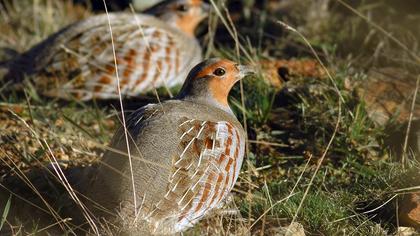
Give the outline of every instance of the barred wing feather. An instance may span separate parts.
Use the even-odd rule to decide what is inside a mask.
[[[150,18],[143,18],[138,22],[133,14],[131,17],[113,17],[111,24],[114,38],[114,42],[120,80],[121,90],[124,95],[132,96],[147,92],[155,88],[165,86],[171,87],[182,82],[191,66],[200,60],[200,50],[184,50],[189,40],[197,47],[196,40],[188,37],[175,29],[164,27],[154,23],[148,23]],[[107,21],[73,35],[66,39],[60,38],[59,46],[50,59],[48,64],[43,68],[44,73],[34,81],[38,88],[46,95],[65,98],[74,97],[80,100],[86,100],[94,98],[114,98],[118,97],[114,61],[114,57],[108,23]],[[102,17],[98,20],[107,20]]]
[[[176,229],[171,229],[178,232],[190,227],[206,214],[210,210],[220,205],[223,200],[232,189],[237,179],[242,162],[244,153],[244,141],[239,132],[233,125],[225,121],[214,122],[197,120],[184,118],[179,123],[179,145],[178,150],[172,161],[172,174],[169,179],[169,183],[167,192],[163,199],[156,204],[146,219],[154,225],[156,229],[166,225],[171,225]]]

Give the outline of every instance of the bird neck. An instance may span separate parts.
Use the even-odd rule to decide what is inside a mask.
[[[184,95],[180,94],[177,98],[181,100],[187,101],[212,107],[214,107],[222,110],[232,115],[234,115],[234,114],[229,105],[227,101],[227,98],[225,99],[226,101],[222,102],[215,98],[209,94],[202,94],[194,95],[196,94],[188,95],[190,94]]]
[[[195,29],[196,29],[199,22],[195,19],[187,17],[183,17],[185,18],[177,19],[175,23],[174,21],[175,27],[176,27],[182,31],[187,35],[191,37],[195,37]]]

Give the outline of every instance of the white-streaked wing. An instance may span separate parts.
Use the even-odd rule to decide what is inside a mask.
[[[210,210],[220,205],[222,201],[232,189],[236,181],[243,160],[245,140],[241,137],[239,132],[231,123],[224,121],[215,122],[195,120],[186,118],[179,121],[179,145],[177,153],[173,158],[173,169],[172,174],[169,179],[168,191],[165,196],[154,208],[152,212],[148,215],[146,219],[157,227],[163,225],[167,222],[173,224],[175,228],[178,232],[190,227],[206,214]]]
[[[171,32],[154,26],[144,25],[140,28],[133,15],[133,20],[129,22],[116,22],[112,27],[122,94],[128,95],[137,95],[165,85],[174,80],[181,71],[189,68],[187,64],[191,56],[180,50],[182,41]],[[51,62],[45,69],[46,75],[36,81],[46,92],[53,96],[72,96],[84,101],[93,98],[113,98],[118,97],[113,54],[108,24],[104,24],[99,27],[89,29],[61,46],[61,50],[54,55]]]

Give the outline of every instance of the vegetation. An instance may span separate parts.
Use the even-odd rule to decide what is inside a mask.
[[[377,66],[398,66],[419,73],[419,63],[413,55],[419,55],[416,45],[420,37],[413,31],[409,17],[398,22],[394,20],[411,9],[400,9],[392,13],[393,1],[388,5],[381,1],[359,1],[350,6],[341,1],[331,2],[325,10],[311,4],[297,3],[286,9],[276,5],[276,1],[231,1],[218,5],[222,10],[227,6],[236,29],[223,22],[229,22],[226,11],[214,15],[220,24],[209,24],[210,34],[200,33],[200,40],[207,48],[207,55],[227,57],[260,66],[262,61],[283,59],[312,60],[323,73],[290,73],[285,76],[280,72],[281,88],[273,86],[262,67],[260,75],[245,81],[233,90],[230,102],[239,120],[246,124],[249,139],[247,157],[233,195],[224,208],[217,211],[190,230],[185,235],[258,235],[276,235],[280,228],[288,225],[293,221],[301,224],[308,235],[381,235],[394,234],[398,227],[397,205],[404,193],[420,188],[420,164],[414,153],[408,156],[408,163],[402,164],[398,156],[394,156],[385,143],[388,134],[386,128],[396,123],[391,119],[386,126],[379,126],[369,117],[366,102],[358,96],[355,86],[368,79],[367,68]],[[41,167],[49,164],[52,152],[63,167],[89,166],[100,157],[118,125],[118,112],[110,102],[96,101],[85,103],[63,101],[40,96],[29,84],[23,91],[11,93],[0,87],[0,180],[17,174],[19,169],[26,172],[35,166]],[[3,1],[1,12],[0,58],[6,61],[70,22],[90,14],[87,10],[67,2],[47,0]],[[0,204],[4,217],[13,201],[9,200]],[[279,20],[297,28],[297,33],[280,24]],[[383,11],[389,12],[382,22],[376,21]],[[126,107],[135,108],[138,102],[126,101]],[[419,12],[409,12],[415,20],[420,18]],[[374,16],[368,20],[361,17],[369,13]],[[237,39],[226,28],[238,33]],[[155,99],[152,94],[147,97],[147,102]],[[326,72],[316,58],[326,65]],[[0,217],[0,228],[6,223]],[[305,40],[315,49],[313,53]],[[404,46],[396,43],[394,37]]]

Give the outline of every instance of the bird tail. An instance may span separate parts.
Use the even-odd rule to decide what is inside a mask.
[[[12,61],[15,59],[20,55],[19,52],[11,48],[7,48],[3,47],[4,48],[0,48],[0,68],[7,68],[11,61]]]
[[[12,64],[18,59],[21,54],[17,51],[13,49],[9,48],[0,48],[0,92],[11,88],[14,87],[9,85],[11,85],[18,84],[15,82],[19,81],[19,77],[15,76],[11,76],[11,72]]]

